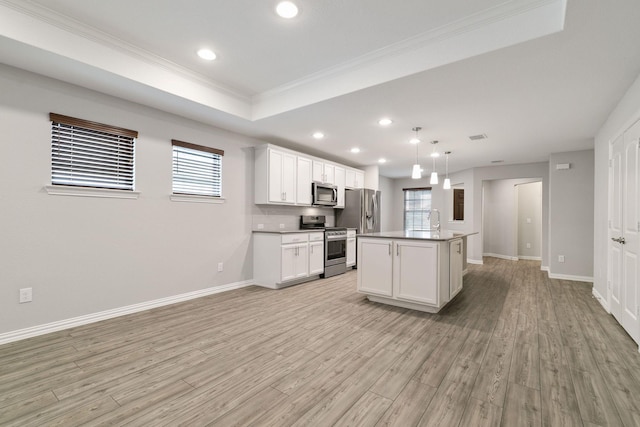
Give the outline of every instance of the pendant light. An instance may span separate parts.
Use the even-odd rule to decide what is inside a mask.
[[[448,162],[449,154],[451,154],[451,151],[447,151],[443,154],[445,154],[445,177],[446,175],[443,185],[443,189],[447,190],[451,189],[451,184],[450,180],[448,176]]]
[[[416,133],[415,138],[413,138],[410,142],[415,144],[416,146],[416,162],[413,166],[412,171],[412,176],[411,174],[412,179],[421,179],[422,175],[421,174],[421,168],[419,164],[418,157],[418,145],[420,141],[418,138],[418,133],[421,129],[421,127],[415,127],[411,129]]]
[[[433,160],[433,170],[431,174],[430,181],[430,185],[434,185],[438,184],[438,175],[436,169],[436,159],[439,155],[436,150],[435,148],[438,143],[438,141],[437,140],[430,142],[433,146],[433,150],[431,156]]]

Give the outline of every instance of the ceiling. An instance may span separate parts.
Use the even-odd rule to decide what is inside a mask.
[[[430,171],[431,140],[439,140],[438,151],[451,151],[450,171],[490,165],[495,161],[510,164],[547,161],[550,153],[593,148],[593,136],[640,72],[640,26],[635,22],[640,14],[640,2],[633,0],[521,0],[403,0],[399,3],[368,0],[295,0],[301,13],[289,21],[274,14],[275,0],[192,0],[183,3],[172,0],[32,0],[0,0],[0,60],[4,63],[271,142],[356,166],[379,165],[382,176],[409,177],[417,148],[409,143],[413,126],[420,126],[419,162]],[[216,61],[204,62],[194,53],[206,45],[218,54]],[[381,127],[376,122],[384,116],[393,119],[391,126]],[[487,134],[486,140],[471,142],[469,135]],[[319,141],[311,138],[314,131],[322,131],[326,137]],[[362,150],[356,154],[349,152],[353,146]]]

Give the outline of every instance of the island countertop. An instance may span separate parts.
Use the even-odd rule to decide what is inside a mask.
[[[400,239],[422,240],[433,241],[448,241],[469,236],[471,235],[478,234],[478,232],[467,232],[447,230],[442,230],[438,231],[434,230],[432,231],[396,231],[380,232],[360,234],[356,237],[361,238],[377,238]]]

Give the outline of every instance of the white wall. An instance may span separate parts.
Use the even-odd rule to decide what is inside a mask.
[[[594,150],[585,150],[563,153],[555,153],[550,156],[550,228],[549,252],[550,256],[549,271],[551,277],[584,280],[590,281],[593,277],[593,269],[594,237],[593,233],[594,215]],[[570,169],[562,170],[556,170],[556,164],[570,164]],[[565,258],[565,262],[561,263],[557,258],[562,254]]]
[[[541,207],[541,194],[537,194],[537,201],[530,200],[526,191],[520,193],[517,188],[532,180],[530,179],[507,179],[503,180],[488,180],[483,182],[483,222],[482,226],[483,238],[483,255],[518,260],[519,250],[518,245],[519,241],[518,236],[520,228],[519,211],[519,205],[522,201],[523,206],[536,206]],[[538,213],[536,222],[532,222],[531,226],[538,224],[537,228],[531,230],[532,234],[541,235],[541,228],[540,213]],[[538,250],[537,257],[540,257],[540,237],[538,237]],[[541,190],[541,183],[537,185]]]
[[[392,179],[383,176],[379,176],[379,184],[381,203],[380,201],[381,231],[392,231],[397,230],[394,226],[393,220],[394,210],[394,183]]]
[[[635,81],[612,112],[607,120],[598,132],[595,139],[594,203],[593,207],[594,215],[594,252],[593,256],[594,272],[594,291],[604,299],[603,303],[607,306],[608,300],[607,284],[608,270],[607,264],[608,256],[608,207],[609,203],[608,186],[608,176],[609,142],[621,134],[640,118],[640,75]]]
[[[253,149],[258,141],[108,96],[8,67],[0,66],[0,126],[3,130],[0,146],[3,161],[0,170],[0,333],[26,328],[161,298],[252,279],[252,259],[251,238],[253,199]],[[136,146],[136,190],[141,192],[138,200],[113,199],[48,195],[42,186],[50,184],[50,144],[51,136],[50,111],[140,131]],[[174,202],[170,201],[172,152],[171,138],[223,149],[223,194],[227,203],[213,204]],[[18,290],[24,287],[33,287],[33,303],[18,304]],[[217,273],[217,262],[224,262],[224,272]]]
[[[519,259],[541,259],[542,231],[542,186],[541,182],[530,183],[517,185],[518,215],[517,233],[518,249],[517,255]]]

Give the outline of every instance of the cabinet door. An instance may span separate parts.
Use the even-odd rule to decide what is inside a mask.
[[[463,288],[463,244],[462,239],[458,239],[449,242],[449,262],[450,294],[449,299],[453,298]]]
[[[280,203],[284,201],[284,191],[282,185],[282,179],[283,157],[285,153],[270,149],[268,152],[268,160],[269,164],[268,173],[268,198],[269,202],[273,202]]]
[[[288,153],[283,153],[282,174],[282,187],[284,194],[284,203],[295,204],[296,200],[296,168],[297,158],[295,155]]]
[[[364,188],[364,173],[362,172],[357,172],[359,171],[355,172],[355,177],[354,188]]]
[[[312,173],[313,181],[316,182],[325,182],[324,173],[324,163],[320,161],[314,160],[313,163],[312,169]]]
[[[347,240],[346,251],[346,266],[348,267],[352,266],[356,264],[356,239],[354,238],[348,238]]]
[[[325,163],[324,166],[324,177],[325,181],[323,182],[330,184],[334,184],[335,186],[335,166],[330,164]]]
[[[391,297],[393,289],[392,260],[392,241],[387,239],[359,239],[358,244],[357,257],[358,261],[358,290],[362,292],[377,295]]]
[[[345,187],[351,189],[355,188],[355,171],[353,170],[347,169],[345,175]]]
[[[311,205],[312,203],[311,191],[312,173],[312,162],[310,159],[302,157],[297,157],[297,180],[296,203],[302,205]]]
[[[438,258],[439,243],[407,241],[394,241],[394,296],[400,299],[435,305],[439,305]]]
[[[313,275],[322,274],[324,271],[324,241],[319,241],[317,242],[311,242],[309,245],[309,275]]]
[[[340,167],[335,167],[335,184],[337,187],[338,195],[336,208],[344,208],[345,204],[345,169]]]
[[[282,245],[281,248],[281,274],[280,281],[283,282],[295,279],[296,277],[296,261],[297,245]]]
[[[308,277],[309,273],[309,244],[301,244],[296,246],[295,265],[295,279],[301,278]]]

